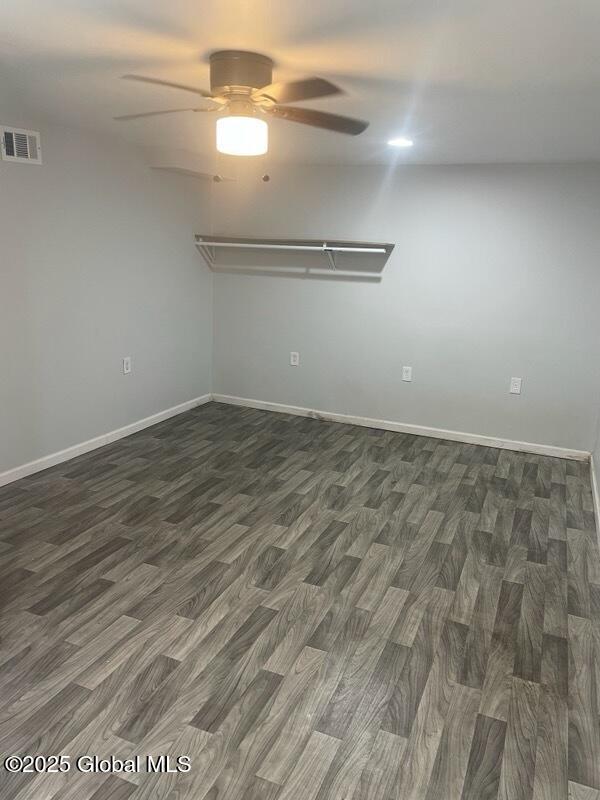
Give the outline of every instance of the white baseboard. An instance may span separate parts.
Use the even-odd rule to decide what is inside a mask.
[[[423,436],[536,454],[590,462],[597,525],[600,525],[600,493],[593,461],[589,452],[539,444],[503,439],[482,435],[421,426],[397,422],[322,411],[253,399],[221,394],[205,394],[110,432],[6,471],[0,474],[0,487],[88,452],[125,437],[213,400],[217,402],[349,424]]]
[[[592,489],[597,537],[600,545],[600,488],[598,482],[598,476],[596,471],[596,467],[593,454],[590,458],[590,469]]]
[[[0,486],[2,486],[76,457],[115,441],[208,402],[213,398],[210,394],[198,397],[134,422],[121,428],[112,431],[17,467],[0,473]]]
[[[477,434],[427,427],[387,420],[375,419],[338,413],[328,412],[264,401],[221,394],[213,394],[212,399],[217,402],[290,414],[361,426],[479,445],[581,461],[590,461],[590,451],[574,450],[551,445],[547,445],[503,439]]]

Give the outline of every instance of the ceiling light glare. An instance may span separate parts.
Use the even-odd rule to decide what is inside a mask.
[[[216,145],[219,152],[230,155],[239,156],[254,156],[266,154],[268,148],[268,126],[265,120],[251,116],[231,116],[217,118],[216,129]]]
[[[397,137],[389,140],[387,144],[394,147],[403,148],[409,148],[413,146],[414,142],[410,139],[406,137]]]

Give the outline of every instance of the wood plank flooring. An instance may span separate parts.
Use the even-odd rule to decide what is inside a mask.
[[[562,800],[600,800],[600,566],[587,464],[233,407],[213,403],[0,490],[0,753],[132,758],[150,755],[190,756],[188,773],[104,773],[0,774],[1,800]]]

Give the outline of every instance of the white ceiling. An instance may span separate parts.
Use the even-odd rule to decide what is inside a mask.
[[[134,72],[209,88],[206,55],[214,49],[233,48],[262,51],[276,60],[276,79],[318,75],[338,82],[347,94],[306,104],[324,110],[370,119],[370,128],[359,137],[346,137],[274,119],[270,124],[270,156],[274,161],[384,163],[394,159],[415,163],[600,160],[600,0],[272,0],[3,0],[0,9],[0,77],[40,116],[83,127],[114,132],[130,141],[144,146],[167,146],[214,156],[214,116],[189,113],[125,123],[113,122],[113,115],[189,105],[191,94],[118,80],[123,73]],[[386,139],[403,134],[416,140],[410,153],[391,151]]]

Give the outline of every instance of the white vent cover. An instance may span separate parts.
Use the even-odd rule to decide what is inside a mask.
[[[42,164],[41,140],[38,132],[15,128],[0,126],[2,158],[5,161],[24,163]]]

